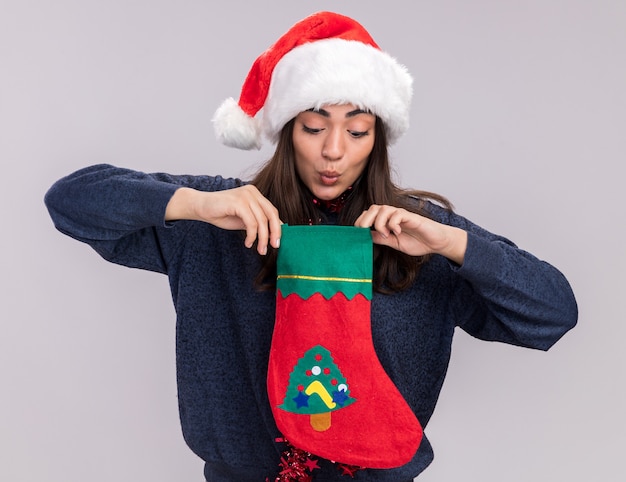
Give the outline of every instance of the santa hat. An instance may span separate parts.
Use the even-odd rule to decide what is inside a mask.
[[[380,49],[363,26],[351,18],[331,12],[318,12],[298,22],[256,59],[244,82],[238,102],[231,98],[226,99],[217,110],[213,119],[216,136],[225,145],[242,149],[260,148],[262,132],[271,142],[276,143],[283,126],[300,112],[328,104],[353,104],[380,117],[384,123],[389,144],[400,137],[408,128],[410,103],[412,95],[412,78],[405,67]]]

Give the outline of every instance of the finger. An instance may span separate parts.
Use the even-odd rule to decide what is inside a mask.
[[[394,208],[389,206],[371,205],[369,209],[363,212],[357,219],[355,223],[356,226],[373,228],[375,232],[384,237],[389,237],[390,232],[387,226],[387,220],[390,212],[397,208]]]
[[[402,232],[402,226],[407,220],[408,212],[402,208],[390,213],[387,223],[387,227],[394,235],[399,236]]]
[[[242,221],[246,233],[246,237],[244,243],[247,248],[251,248],[257,241],[257,251],[262,255],[266,254],[267,250],[268,228],[263,204],[266,200],[254,186],[247,185],[237,189],[239,194],[238,199],[238,203],[240,207],[236,215]]]
[[[258,207],[255,209],[256,200],[254,194],[250,194],[246,187],[245,187],[240,189],[239,193],[243,194],[237,199],[237,207],[233,215],[240,220],[246,233],[244,244],[247,248],[251,248],[257,239],[259,227]]]
[[[357,218],[354,223],[354,226],[357,227],[361,227],[365,228],[366,227],[370,227],[365,223],[364,219],[367,214],[367,211],[363,211]]]
[[[390,236],[392,232],[392,230],[389,224],[389,221],[394,212],[395,212],[396,208],[386,206],[381,208],[376,218],[373,226],[376,232],[386,238]]]
[[[388,246],[392,246],[392,242],[393,240],[389,237],[384,236],[380,233],[376,231],[372,231],[371,233],[372,237],[372,242],[375,244],[383,245]]]
[[[256,218],[251,208],[247,206],[239,216],[242,221],[246,234],[244,242],[245,247],[250,248],[252,247],[257,238],[258,227],[258,223]]]
[[[267,199],[261,196],[259,200],[259,207],[261,211],[257,213],[258,221],[259,219],[258,234],[257,232],[260,254],[266,254],[267,252],[268,245],[277,248],[280,246],[280,240],[282,232],[282,228],[281,227],[283,223],[280,218],[277,208]]]
[[[269,229],[269,242],[272,247],[278,248],[280,244],[281,230],[282,221],[280,219],[279,214],[277,209],[269,200],[264,197],[263,196],[259,202],[266,220],[266,225]]]
[[[277,249],[280,247],[280,241],[282,233],[282,222],[276,212],[276,216],[273,216],[270,220],[269,226],[270,228],[270,242],[271,246]]]
[[[354,225],[358,227],[370,228],[374,224],[377,214],[381,207],[377,205],[372,205],[366,210],[362,212],[355,222]]]
[[[257,252],[261,255],[267,254],[267,250],[270,230],[268,224],[269,221],[262,206],[257,202],[256,202],[250,206],[255,219],[255,233],[257,241]]]

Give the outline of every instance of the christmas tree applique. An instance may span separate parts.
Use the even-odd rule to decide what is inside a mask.
[[[331,425],[331,412],[345,407],[356,401],[350,394],[347,381],[334,361],[330,352],[321,345],[317,345],[307,351],[294,368],[290,376],[286,394],[283,404],[278,407],[292,413],[310,415],[310,423],[313,429],[319,432],[327,431]]]

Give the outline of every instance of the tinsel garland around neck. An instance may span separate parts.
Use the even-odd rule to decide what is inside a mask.
[[[353,187],[351,186],[339,196],[337,198],[330,200],[323,200],[313,197],[312,201],[315,206],[324,211],[330,213],[339,213],[345,205],[353,190]]]
[[[339,196],[331,200],[323,200],[311,195],[312,202],[320,214],[317,218],[317,222],[313,222],[313,218],[308,220],[308,225],[317,224],[337,224],[341,212],[350,197],[354,191],[352,186],[351,186]]]

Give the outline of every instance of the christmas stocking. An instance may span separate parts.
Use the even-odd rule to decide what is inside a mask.
[[[277,268],[276,320],[270,354],[268,374],[268,396],[277,426],[285,438],[296,447],[332,461],[368,468],[394,468],[409,462],[416,452],[422,437],[422,429],[416,417],[382,367],[375,352],[371,332],[370,308],[372,292],[372,241],[369,229],[346,226],[283,226]]]

